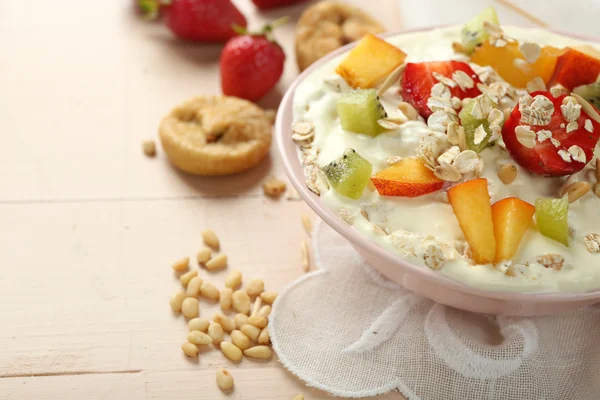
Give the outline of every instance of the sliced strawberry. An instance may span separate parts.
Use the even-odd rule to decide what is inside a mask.
[[[402,77],[401,94],[404,100],[408,102],[416,108],[420,115],[426,119],[433,113],[427,105],[427,101],[431,96],[431,90],[434,85],[439,82],[432,74],[437,73],[451,79],[454,72],[459,70],[464,72],[474,80],[474,87],[463,90],[457,85],[453,88],[450,88],[451,95],[461,99],[466,98],[472,98],[477,96],[482,93],[475,87],[480,81],[478,77],[466,62],[452,61],[441,61],[438,62],[407,63]]]
[[[535,101],[536,96],[545,96],[553,103],[554,109],[550,123],[544,126],[536,125],[531,125],[521,122],[521,113],[519,105],[515,106],[503,127],[502,135],[507,149],[516,162],[532,173],[548,176],[558,176],[569,175],[582,170],[594,155],[594,149],[600,137],[600,124],[591,118],[582,110],[580,117],[577,121],[578,127],[567,134],[566,127],[568,122],[562,115],[561,106],[566,94],[555,98],[549,92],[539,92],[530,93]],[[543,130],[551,131],[553,140],[545,139],[541,143],[537,137],[532,148],[523,145],[517,138],[515,130],[519,125],[528,127],[536,133]],[[578,161],[568,154],[572,146],[579,146],[585,152],[585,162]],[[564,150],[563,155],[570,161],[566,161],[559,153],[559,150]],[[586,120],[589,127],[591,123],[591,132],[585,128]]]

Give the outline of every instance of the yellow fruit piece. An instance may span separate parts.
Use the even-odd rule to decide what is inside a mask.
[[[480,178],[465,182],[455,186],[448,190],[448,198],[463,233],[471,249],[473,260],[479,264],[486,264],[494,262],[496,254],[496,244],[487,178]]]
[[[562,54],[565,50],[549,46],[543,46],[540,55],[533,64],[528,63],[519,48],[519,43],[515,42],[508,43],[504,46],[500,47],[495,46],[486,41],[481,46],[477,47],[471,57],[471,62],[475,63],[482,66],[492,66],[502,78],[515,87],[524,88],[530,80],[537,77],[541,77],[545,83],[548,83],[554,72],[558,56]]]
[[[341,64],[337,67],[336,72],[347,81],[349,85],[355,88],[372,88],[378,83],[386,77],[405,61],[406,54],[396,47],[381,39],[371,34],[367,34],[361,39],[353,50],[351,50]]]

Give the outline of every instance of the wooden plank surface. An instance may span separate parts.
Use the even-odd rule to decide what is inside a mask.
[[[3,150],[0,159],[0,256],[3,267],[0,292],[0,398],[21,399],[209,399],[229,398],[255,400],[291,399],[295,394],[304,393],[307,399],[330,399],[326,393],[310,389],[280,366],[276,359],[266,363],[247,361],[233,367],[218,350],[203,353],[198,361],[187,360],[179,348],[187,332],[184,320],[171,313],[167,300],[180,286],[169,265],[181,256],[193,256],[201,245],[200,230],[210,226],[218,232],[232,267],[241,269],[246,278],[263,278],[269,290],[278,290],[302,274],[298,242],[306,237],[300,222],[301,213],[312,215],[302,201],[272,200],[263,197],[260,185],[268,175],[285,176],[274,152],[262,165],[242,175],[223,178],[196,178],[174,170],[160,151],[157,159],[147,159],[140,150],[142,139],[155,137],[159,120],[172,106],[194,95],[219,93],[218,59],[222,46],[178,42],[162,24],[142,22],[132,14],[129,1],[110,1],[97,8],[76,0],[58,2],[36,2],[34,10],[24,2],[0,1],[0,102],[3,119]],[[293,22],[279,29],[278,36],[288,55],[284,77],[274,92],[260,102],[263,107],[275,108],[289,83],[298,75],[293,52],[293,26],[304,5],[260,13],[246,0],[237,1],[253,28],[283,15],[290,15]],[[372,12],[391,29],[399,29],[396,0],[381,0]],[[215,367],[229,366],[236,379],[236,391],[225,397],[215,385]],[[202,276],[221,287],[226,273],[201,272]],[[202,300],[202,315],[210,318],[219,306]],[[401,399],[401,395],[391,392],[380,399]],[[369,7],[370,1],[354,0],[356,4]]]

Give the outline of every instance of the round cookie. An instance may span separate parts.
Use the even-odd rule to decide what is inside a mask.
[[[163,147],[169,159],[177,168],[193,174],[211,176],[235,174],[246,170],[257,164],[268,154],[271,142],[272,118],[269,113],[252,103],[235,97],[219,96],[201,96],[189,100],[172,110],[160,123],[159,136]]]
[[[346,4],[333,1],[322,1],[306,9],[300,18],[296,28],[296,58],[298,66],[301,71],[305,69],[315,61],[336,49],[361,38],[368,33],[376,34],[385,31],[379,22],[363,11],[355,7]]]

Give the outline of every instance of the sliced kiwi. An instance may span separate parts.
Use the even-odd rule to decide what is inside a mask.
[[[376,122],[381,119],[386,117],[386,113],[374,89],[362,90],[358,89],[345,94],[337,101],[337,110],[341,123],[342,129],[352,132],[373,136],[377,136],[385,130]]]
[[[372,172],[372,164],[363,158],[353,149],[347,149],[340,158],[323,167],[323,171],[331,185],[337,192],[347,197],[354,199],[359,199],[368,183]]]
[[[459,114],[460,123],[464,129],[467,148],[478,153],[480,152],[489,145],[489,141],[492,133],[487,119],[477,119],[471,113],[475,104],[476,100],[472,98],[462,109]],[[483,128],[486,134],[482,141],[475,144],[476,129],[481,125]]]
[[[484,29],[484,22],[489,22],[499,26],[498,17],[493,7],[488,7],[475,17],[465,24],[461,32],[461,42],[465,50],[468,54],[472,53],[477,46],[487,39],[489,35]]]
[[[579,86],[573,89],[573,93],[577,94],[589,102],[593,105],[600,110],[600,82],[596,82],[591,84]]]

